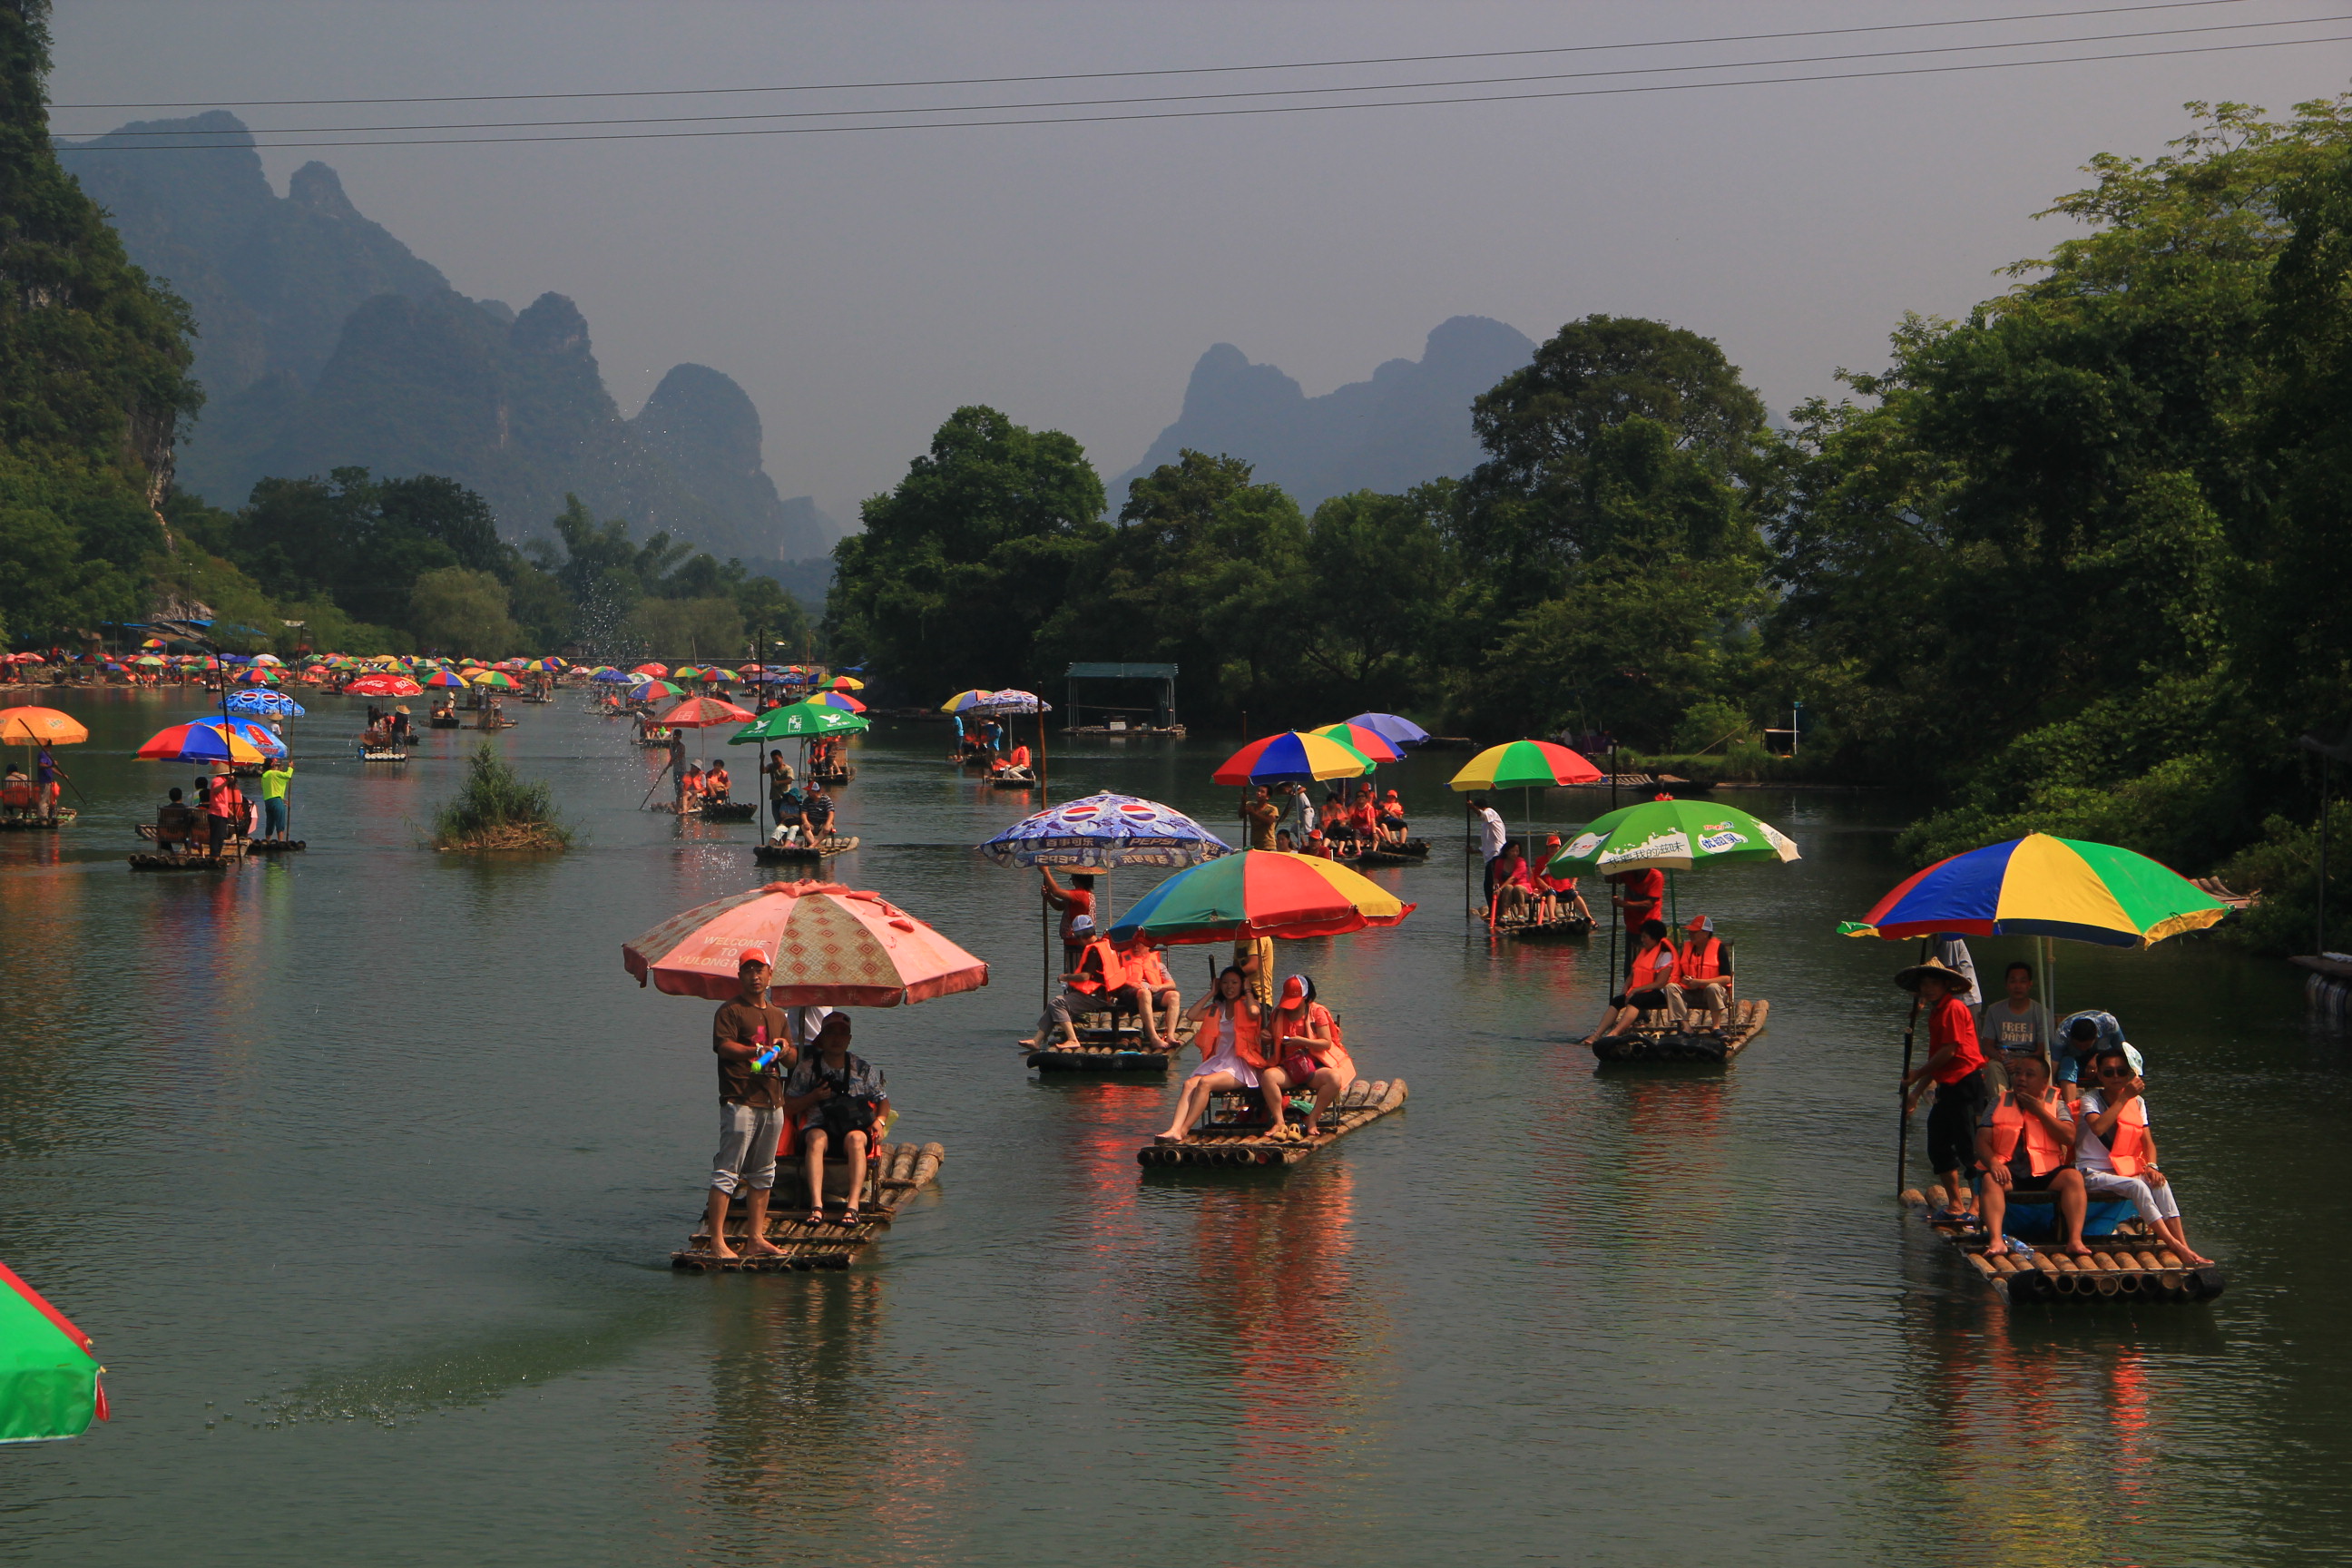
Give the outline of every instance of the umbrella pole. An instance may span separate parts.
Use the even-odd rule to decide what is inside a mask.
[[[1046,748],[1045,707],[1041,698],[1037,716],[1039,730],[1038,763],[1037,770],[1041,806],[1050,806]]]
[[[1919,994],[1915,989],[1913,1003],[1903,1037],[1903,1078],[1898,1083],[1898,1136],[1896,1185],[1898,1193],[1902,1190],[1906,1169],[1910,1109],[1907,1100],[1909,1078],[1914,1058],[1916,1026],[1921,1005]],[[1923,939],[1921,957],[1923,963],[1932,943],[1931,939]]]

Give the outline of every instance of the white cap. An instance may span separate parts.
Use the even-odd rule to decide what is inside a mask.
[[[1092,915],[1077,915],[1073,921],[1071,928],[1073,934],[1089,934],[1095,930],[1095,923]]]

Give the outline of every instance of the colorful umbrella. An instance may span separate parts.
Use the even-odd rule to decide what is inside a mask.
[[[1599,769],[1577,752],[1550,742],[1521,740],[1489,748],[1479,753],[1449,781],[1449,787],[1458,793],[1489,789],[1547,787],[1597,783],[1604,776]]]
[[[1321,734],[1288,731],[1255,741],[1232,755],[1212,774],[1213,782],[1222,784],[1244,784],[1294,782],[1304,783],[1363,776],[1375,771],[1372,760],[1342,742]]]
[[[1000,714],[1038,714],[1052,710],[1053,705],[1033,693],[1016,689],[1005,689],[989,694],[982,706],[984,711]]]
[[[758,717],[757,721],[729,738],[729,744],[754,743],[773,739],[858,731],[867,729],[871,722],[860,716],[836,709],[803,702],[777,707]]]
[[[704,679],[729,682],[740,681],[744,677],[736,670],[719,667],[707,667],[703,671]]]
[[[230,720],[208,719],[167,728],[150,739],[133,753],[140,759],[179,762],[258,763],[286,753],[283,742],[259,725]]]
[[[2230,909],[2160,863],[2126,848],[2037,834],[1946,858],[1904,880],[1860,921],[1841,925],[1842,934],[1898,940],[1946,932],[1969,936],[2051,936],[2119,947],[2144,947],[2181,933],[2211,926],[2226,917]]]
[[[466,678],[450,669],[439,669],[422,682],[424,688],[446,689],[465,688],[471,684]]]
[[[1621,808],[1595,819],[1545,866],[1546,872],[1555,878],[1635,869],[1688,869],[1697,865],[1726,859],[1777,859],[1785,863],[1800,858],[1797,845],[1770,826],[1737,808],[1709,803],[1663,797]]]
[[[107,1399],[100,1381],[102,1371],[89,1338],[5,1264],[0,1268],[0,1444],[69,1438],[81,1435],[94,1419],[108,1419]]]
[[[251,662],[257,665],[279,666],[285,661],[273,654],[264,653],[254,656]]]
[[[1251,849],[1215,858],[1162,881],[1111,926],[1110,940],[1121,943],[1140,935],[1160,944],[1194,943],[1266,937],[1290,939],[1338,934],[1398,923],[1415,908],[1348,868],[1319,858]]]
[[[808,700],[809,704],[826,707],[851,713],[863,713],[866,706],[856,699],[843,692],[827,690],[816,694]]]
[[[519,684],[509,673],[497,669],[488,669],[478,673],[471,678],[471,685],[499,689],[514,689]]]
[[[671,918],[623,947],[624,964],[634,976],[667,994],[724,1001],[738,994],[739,953],[755,948],[770,955],[773,971],[769,997],[775,1005],[892,1006],[972,990],[988,984],[988,965],[876,894],[831,882],[778,882],[720,898]]]
[[[646,663],[634,668],[633,674],[659,678],[666,677],[669,672],[668,668],[658,663]]]
[[[1033,815],[979,846],[977,852],[1002,867],[1073,867],[1108,870],[1138,867],[1187,868],[1234,853],[1234,849],[1188,816],[1156,802],[1106,792]]]
[[[633,676],[630,695],[634,700],[646,701],[685,695],[683,688],[665,680]]]
[[[1401,762],[1403,756],[1402,749],[1373,730],[1347,721],[1319,728],[1308,732],[1341,742],[1376,763]]]
[[[699,668],[689,665],[676,668],[667,674],[671,680],[681,682],[703,679],[707,678],[707,672]]]
[[[705,728],[725,723],[742,723],[753,721],[756,715],[736,705],[712,697],[691,697],[684,700],[656,717],[655,722],[672,728]]]
[[[865,682],[846,675],[841,675],[835,677],[830,684],[833,689],[840,691],[852,691],[865,689]]]
[[[85,726],[63,711],[40,706],[17,706],[0,710],[0,743],[30,745],[46,742],[52,745],[82,743],[89,737]]]
[[[295,717],[304,716],[307,710],[290,698],[278,692],[264,690],[247,690],[234,693],[226,697],[225,706],[231,714],[254,714]]]
[[[971,689],[956,694],[941,704],[940,711],[954,713],[981,711],[994,693],[983,689]],[[796,668],[785,673],[798,673]]]
[[[1419,744],[1429,739],[1428,733],[1412,721],[1393,714],[1369,712],[1353,716],[1347,723],[1373,731],[1394,745],[1401,747]]]

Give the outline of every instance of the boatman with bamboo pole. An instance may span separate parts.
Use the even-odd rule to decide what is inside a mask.
[[[1930,1163],[1945,1184],[1948,1207],[1936,1217],[1938,1223],[1965,1226],[1973,1222],[1971,1192],[1963,1176],[1976,1163],[1975,1136],[1983,1089],[1979,1074],[1984,1064],[1976,1017],[1965,1000],[1968,978],[1932,956],[1895,975],[1897,985],[1918,994],[1929,1009],[1929,1057],[1905,1079],[1906,1118],[1933,1084],[1934,1100],[1927,1125]]]

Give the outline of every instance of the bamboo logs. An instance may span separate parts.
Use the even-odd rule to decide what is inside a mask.
[[[842,1207],[817,1225],[808,1222],[803,1173],[797,1159],[781,1161],[766,1227],[766,1239],[779,1252],[756,1258],[740,1251],[748,1239],[748,1208],[739,1193],[724,1218],[728,1238],[738,1256],[725,1259],[710,1254],[708,1228],[698,1225],[685,1248],[672,1254],[673,1268],[694,1272],[772,1272],[844,1268],[888,1226],[904,1199],[934,1182],[946,1153],[942,1145],[936,1142],[885,1144],[869,1163],[864,1205],[854,1218]],[[845,1175],[829,1162],[824,1179],[829,1208],[837,1207],[832,1194],[844,1184]]]
[[[1287,1166],[1303,1161],[1335,1141],[1402,1109],[1407,1100],[1407,1083],[1402,1079],[1355,1082],[1343,1093],[1328,1119],[1312,1139],[1275,1139],[1262,1122],[1216,1121],[1213,1107],[1180,1143],[1148,1143],[1138,1150],[1138,1163],[1145,1167],[1226,1168]]]

